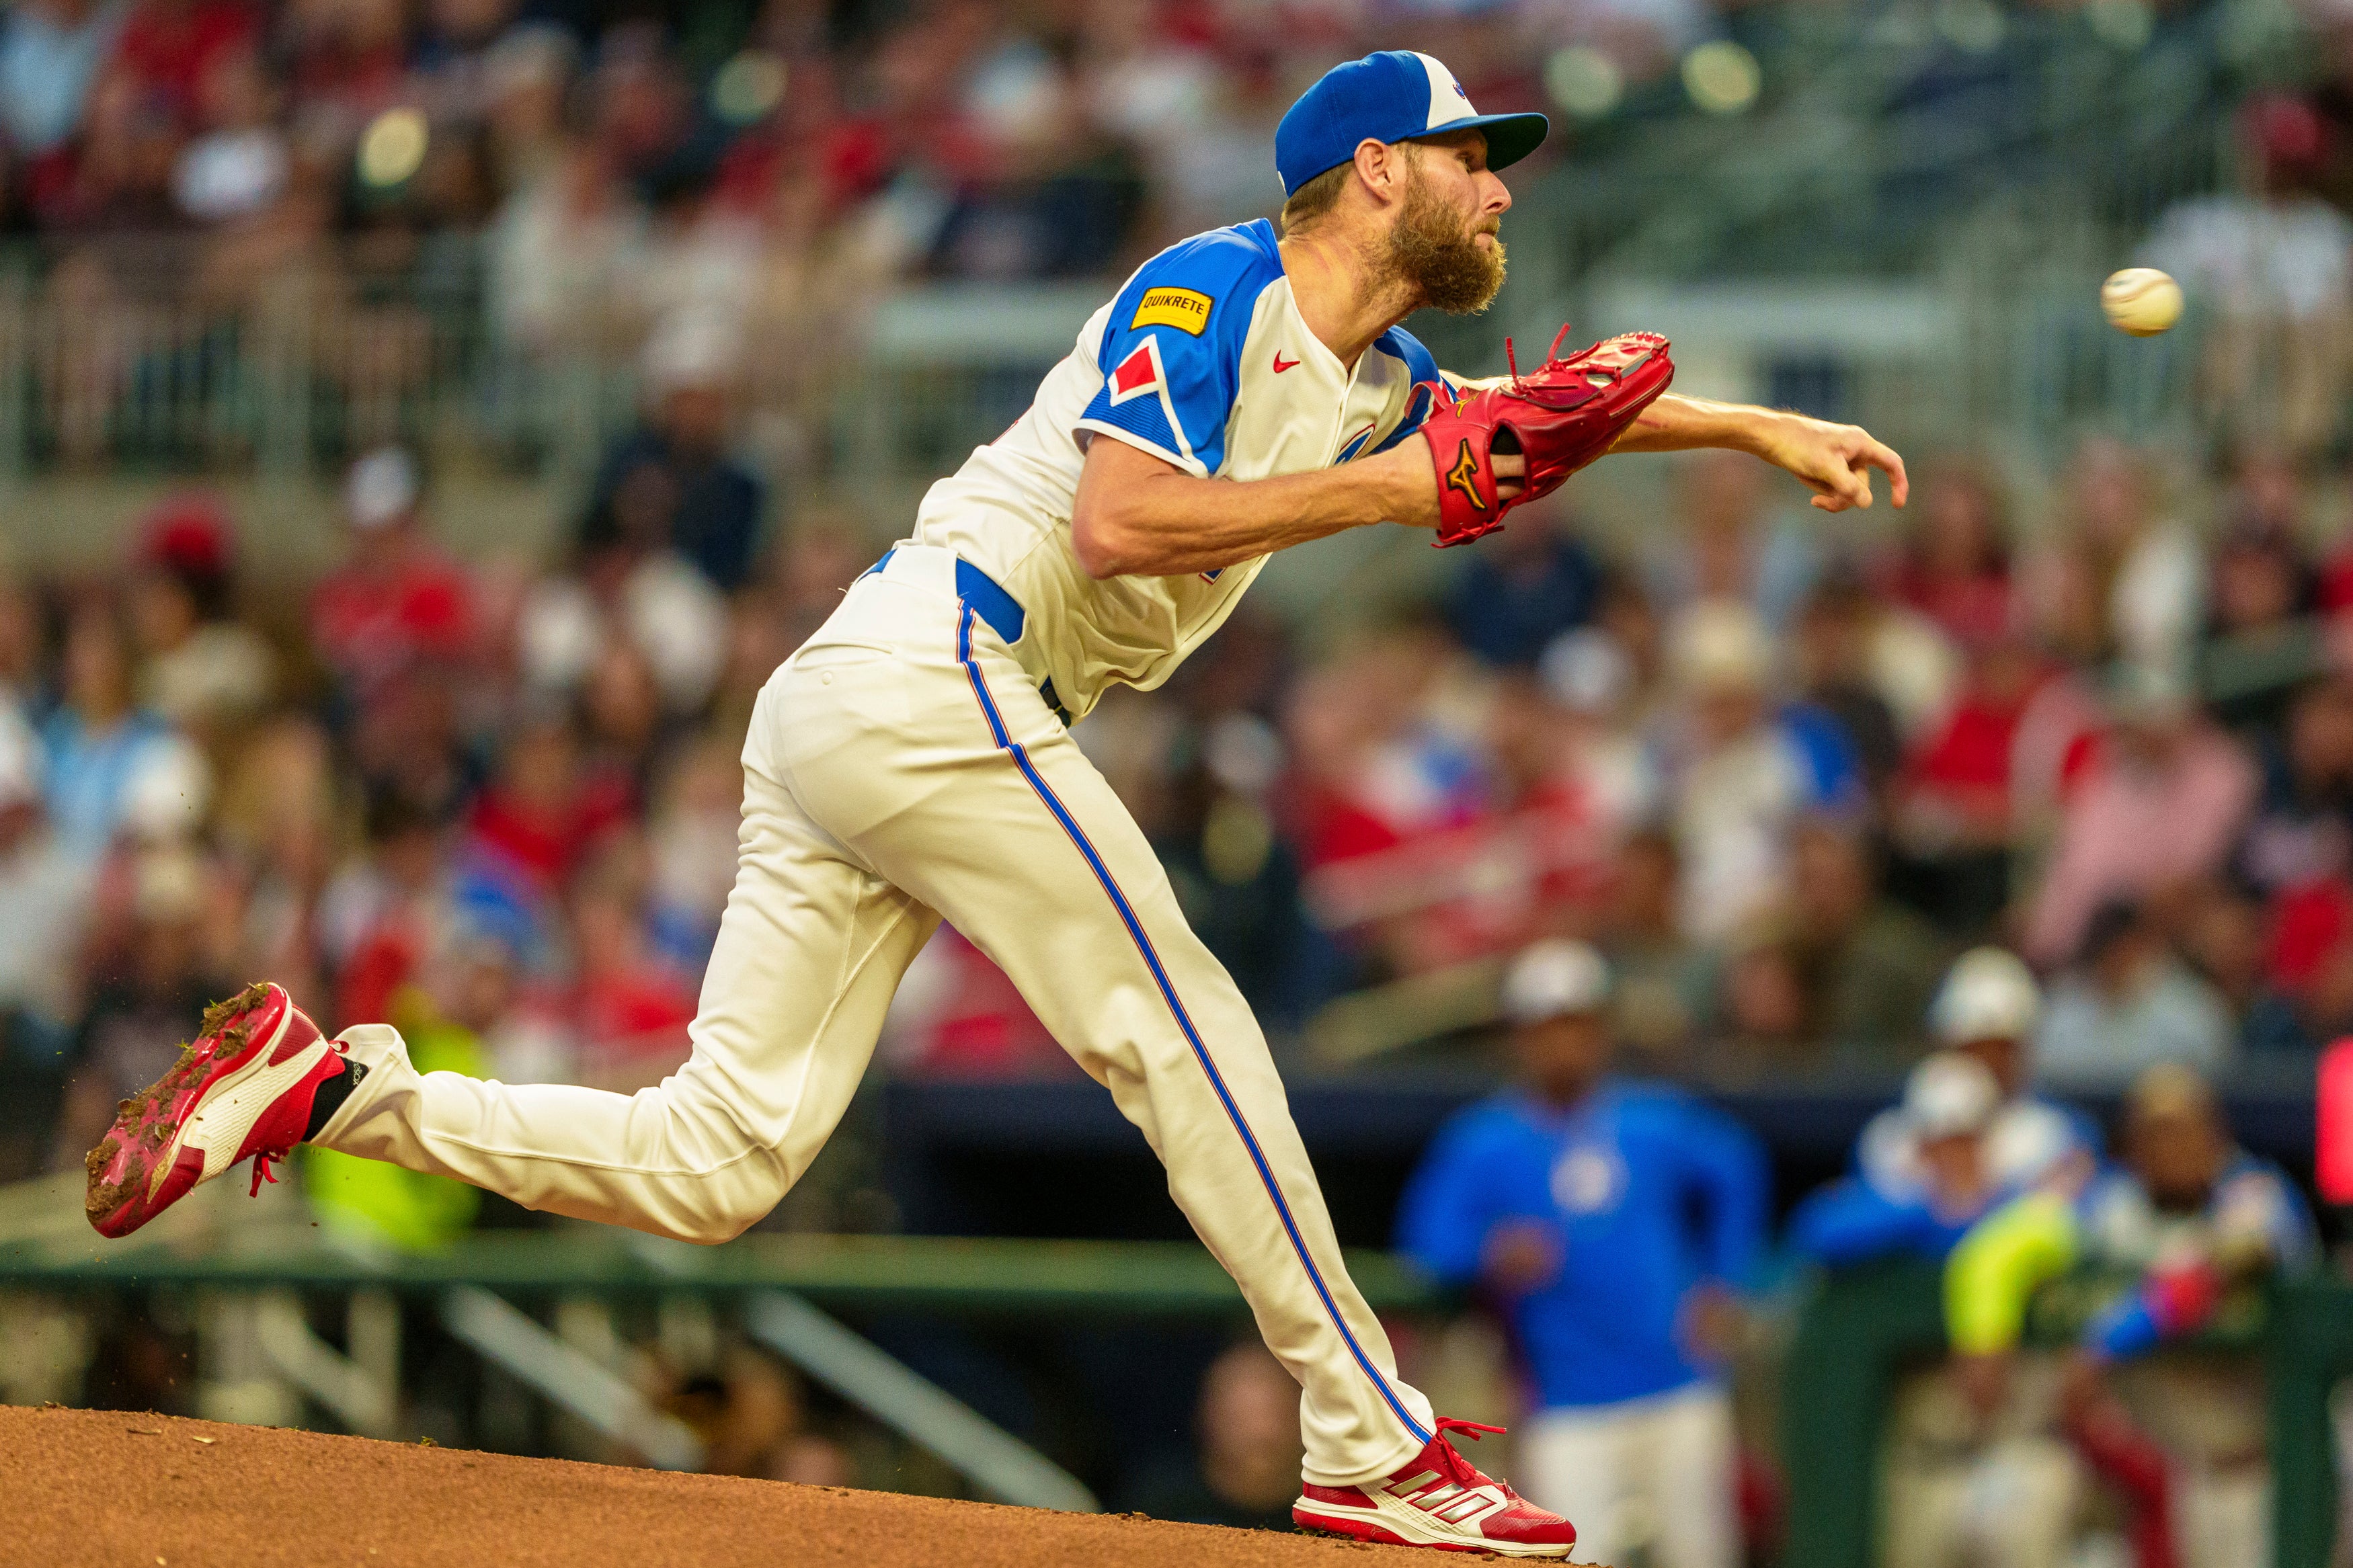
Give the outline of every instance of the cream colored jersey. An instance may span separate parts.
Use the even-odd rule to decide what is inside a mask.
[[[1087,711],[1112,683],[1154,688],[1219,626],[1264,564],[1264,556],[1209,573],[1091,580],[1072,549],[1071,520],[1086,445],[1100,436],[1123,440],[1197,476],[1252,480],[1325,468],[1392,447],[1417,430],[1431,399],[1417,386],[1440,379],[1430,352],[1402,329],[1387,331],[1349,368],[1308,329],[1298,310],[1271,224],[1259,220],[1191,238],[1148,260],[1082,328],[1071,353],[1046,376],[1029,410],[927,493],[911,542],[950,549],[1005,588],[1025,613],[1015,657],[1074,718]]]

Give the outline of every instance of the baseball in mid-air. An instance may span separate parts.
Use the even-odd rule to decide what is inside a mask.
[[[2112,325],[2131,336],[2145,337],[2163,333],[2177,322],[2183,309],[2183,292],[2170,275],[2157,268],[2137,268],[2117,270],[2105,280],[2100,294],[2101,307]]]

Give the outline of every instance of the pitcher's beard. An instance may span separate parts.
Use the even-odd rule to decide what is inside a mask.
[[[1484,311],[1504,282],[1507,250],[1498,236],[1487,249],[1461,231],[1460,216],[1441,204],[1427,186],[1418,171],[1410,176],[1402,211],[1388,239],[1388,263],[1394,275],[1410,282],[1429,306],[1455,315]]]

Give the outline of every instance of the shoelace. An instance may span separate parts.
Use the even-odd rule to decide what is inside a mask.
[[[258,1197],[259,1187],[266,1182],[277,1185],[278,1180],[272,1168],[274,1163],[290,1157],[290,1146],[287,1148],[258,1151],[253,1157],[253,1176],[248,1197]],[[331,1049],[338,1056],[348,1056],[347,1048],[339,1041],[330,1042]]]
[[[1436,1436],[1440,1456],[1439,1463],[1452,1481],[1466,1488],[1479,1483],[1485,1479],[1472,1464],[1454,1448],[1447,1435],[1457,1431],[1502,1436],[1508,1428],[1454,1418],[1440,1418],[1436,1423]],[[1503,1483],[1493,1481],[1511,1496],[1510,1489]]]

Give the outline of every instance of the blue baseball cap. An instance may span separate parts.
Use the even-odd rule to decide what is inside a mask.
[[[1290,108],[1278,126],[1275,140],[1276,165],[1287,196],[1317,175],[1352,160],[1357,146],[1366,139],[1393,142],[1450,132],[1477,128],[1487,135],[1487,165],[1497,170],[1519,160],[1536,148],[1548,132],[1548,120],[1538,112],[1479,116],[1455,76],[1437,58],[1416,51],[1381,51],[1331,68]]]

